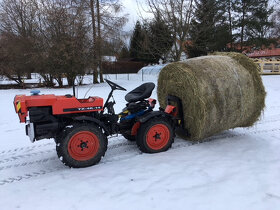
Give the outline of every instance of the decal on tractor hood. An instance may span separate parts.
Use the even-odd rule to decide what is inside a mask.
[[[94,107],[88,107],[74,108],[63,109],[63,112],[69,112],[78,111],[82,111],[95,110],[102,109],[102,106],[96,106]]]

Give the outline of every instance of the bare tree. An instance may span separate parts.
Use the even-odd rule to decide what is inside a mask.
[[[123,6],[120,2],[119,0],[112,0],[108,1],[98,1],[101,3],[99,4],[100,10],[100,22],[101,36],[102,40],[117,40],[121,38],[122,34],[122,28],[124,25],[128,20],[128,14],[123,14],[122,12]]]
[[[276,38],[280,38],[280,8],[278,8],[275,12],[272,17],[272,22],[273,20],[274,25],[272,29],[272,33],[271,35]]]
[[[89,30],[84,12],[84,6],[82,2],[71,0],[58,1],[54,0],[42,0],[40,8],[41,10],[39,18],[40,22],[40,33],[42,41],[37,45],[41,46],[38,54],[39,58],[37,60],[42,69],[41,73],[47,77],[51,74],[53,78],[57,80],[58,84],[62,87],[62,77],[66,76],[69,85],[73,85],[77,75],[84,75],[87,68],[88,68],[90,59],[89,42],[88,34]]]
[[[98,31],[97,40],[97,50],[98,60],[99,72],[100,82],[103,83],[104,81],[103,77],[102,62],[101,45],[101,22],[100,24],[101,20],[100,9],[100,4],[99,0],[96,0],[97,16],[97,33]]]
[[[226,8],[228,15],[227,13],[229,26],[230,44],[230,50],[234,49],[233,48],[233,24],[232,9],[232,0],[227,0],[226,4]]]
[[[23,72],[25,72],[26,66],[26,62],[24,58],[24,56],[18,56],[23,52],[25,44],[22,40],[15,36],[8,34],[3,34],[1,35],[0,44],[0,67],[2,74],[11,80],[15,81],[18,84],[22,86],[24,82],[23,79]]]
[[[99,74],[100,82],[104,82],[103,81],[102,58],[105,51],[108,51],[108,49],[104,49],[104,45],[108,46],[107,43],[121,43],[121,35],[120,31],[123,26],[127,21],[127,14],[121,14],[122,4],[117,0],[106,1],[94,0],[90,0],[89,4],[91,20],[92,30],[93,56],[94,64],[93,69],[94,67],[94,83],[98,83],[97,78],[98,73],[96,69],[99,68]],[[119,51],[121,48],[119,46]]]
[[[192,13],[194,1],[192,0],[145,0],[149,9],[144,11],[153,15],[153,17],[157,17],[157,16],[161,17],[164,22],[168,25],[173,37],[173,46],[170,53],[173,60],[176,61],[180,60],[181,55],[185,48],[185,41],[187,40],[190,27],[190,22],[192,17]]]
[[[34,53],[33,44],[35,40],[37,23],[36,20],[36,12],[37,14],[36,5],[37,5],[35,0],[3,0],[0,5],[0,28],[2,37],[6,42],[2,42],[2,47],[7,46],[5,50],[10,59],[13,57],[13,62],[18,62],[22,64],[20,65],[7,64],[2,68],[5,68],[6,76],[12,78],[14,77],[8,74],[13,72],[17,75],[16,79],[18,83],[22,83],[21,76],[26,75],[31,79],[31,72],[34,70],[31,64],[32,54]],[[10,49],[10,53],[6,51]]]
[[[98,83],[98,73],[97,68],[99,65],[100,73],[100,82],[103,82],[102,69],[102,58],[104,54],[104,46],[106,43],[106,53],[110,52],[107,46],[114,46],[109,44],[113,39],[115,44],[120,38],[120,29],[128,19],[124,15],[120,13],[122,7],[118,0],[107,1],[93,0],[86,1],[74,0],[4,0],[0,2],[0,72],[5,73],[19,83],[23,83],[23,76],[28,72],[38,72],[43,76],[45,81],[49,86],[53,86],[53,78],[57,81],[60,87],[63,85],[62,80],[66,75],[69,86],[74,83],[75,76],[84,74],[86,69],[94,69],[94,82]]]
[[[36,30],[37,22],[36,23],[37,4],[36,0],[3,0],[1,3],[1,30],[12,34],[17,35],[24,37],[32,37],[34,33],[34,30]]]
[[[96,33],[96,21],[95,6],[95,2],[94,0],[90,0],[90,7],[91,17],[92,33],[93,53],[93,83],[98,83],[98,74],[96,62],[97,60],[97,50]]]

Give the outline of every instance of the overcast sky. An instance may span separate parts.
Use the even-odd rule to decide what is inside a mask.
[[[136,22],[136,21],[141,19],[139,15],[139,10],[137,4],[137,2],[142,5],[143,8],[145,0],[121,0],[122,3],[124,7],[123,12],[123,13],[127,13],[129,15],[128,18],[129,19],[128,22],[124,28],[124,31],[128,31],[133,30],[134,26]],[[139,6],[140,10],[143,15],[147,15],[141,8],[140,4]]]

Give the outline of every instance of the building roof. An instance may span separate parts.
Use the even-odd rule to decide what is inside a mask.
[[[280,57],[280,48],[276,48],[274,49],[268,49],[260,50],[256,50],[252,52],[247,54],[247,56],[252,58],[263,57]]]

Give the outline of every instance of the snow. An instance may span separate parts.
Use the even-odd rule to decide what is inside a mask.
[[[280,125],[280,101],[279,97],[280,85],[280,76],[263,76],[263,81],[267,91],[266,108],[260,121],[250,128],[242,128],[226,131],[208,139],[206,143],[196,144],[177,138],[171,149],[166,152],[157,154],[142,154],[133,142],[128,142],[121,136],[110,138],[107,153],[98,165],[92,167],[80,169],[71,169],[63,165],[58,158],[55,151],[55,143],[51,140],[43,140],[31,144],[27,136],[25,136],[24,125],[20,124],[12,103],[15,94],[29,94],[29,90],[0,90],[0,105],[2,109],[0,125],[1,146],[0,153],[0,203],[1,209],[86,209],[123,209],[152,209],[233,210],[245,210],[252,209],[256,210],[279,209],[280,205]],[[130,90],[141,84],[141,77],[131,76],[129,81],[125,75],[116,79],[113,75],[109,77],[116,83]],[[110,89],[107,84],[96,84],[88,94],[106,98]],[[119,112],[125,105],[124,96],[127,92],[117,91],[113,94],[116,101],[116,111]],[[40,89],[42,94],[63,94],[71,93],[72,89],[50,89],[45,88]],[[82,98],[90,85],[79,87],[79,94]],[[156,98],[156,89],[151,97]],[[157,77],[149,77],[152,82]]]
[[[32,79],[29,79],[23,78],[21,79],[25,82],[23,83],[40,83],[38,82],[43,81],[42,77],[38,74],[32,73]],[[4,85],[9,84],[18,84],[14,81],[12,81],[7,78],[8,77],[2,76],[0,74],[0,84]]]
[[[143,73],[141,68],[137,74],[128,73],[124,74],[105,74],[104,77],[106,79],[118,81],[120,80],[141,81],[156,81],[158,77],[160,70],[167,64],[162,64],[164,65],[157,65],[145,67],[142,68],[145,69]],[[34,74],[32,79],[25,79],[24,82],[25,84],[32,83],[39,83],[44,81],[42,77],[38,74]],[[5,77],[1,78],[0,79],[0,85],[5,85],[16,84],[16,82],[12,81]],[[83,76],[83,84],[92,84],[93,80],[91,75],[87,75]],[[63,77],[62,82],[63,80],[63,85],[67,85],[67,79]],[[75,79],[75,83],[77,86],[79,79]],[[58,87],[58,83],[54,80],[55,85]],[[63,93],[64,92],[60,93],[63,94]]]
[[[114,62],[118,61],[117,60],[116,56],[104,56],[101,58],[105,61]]]

